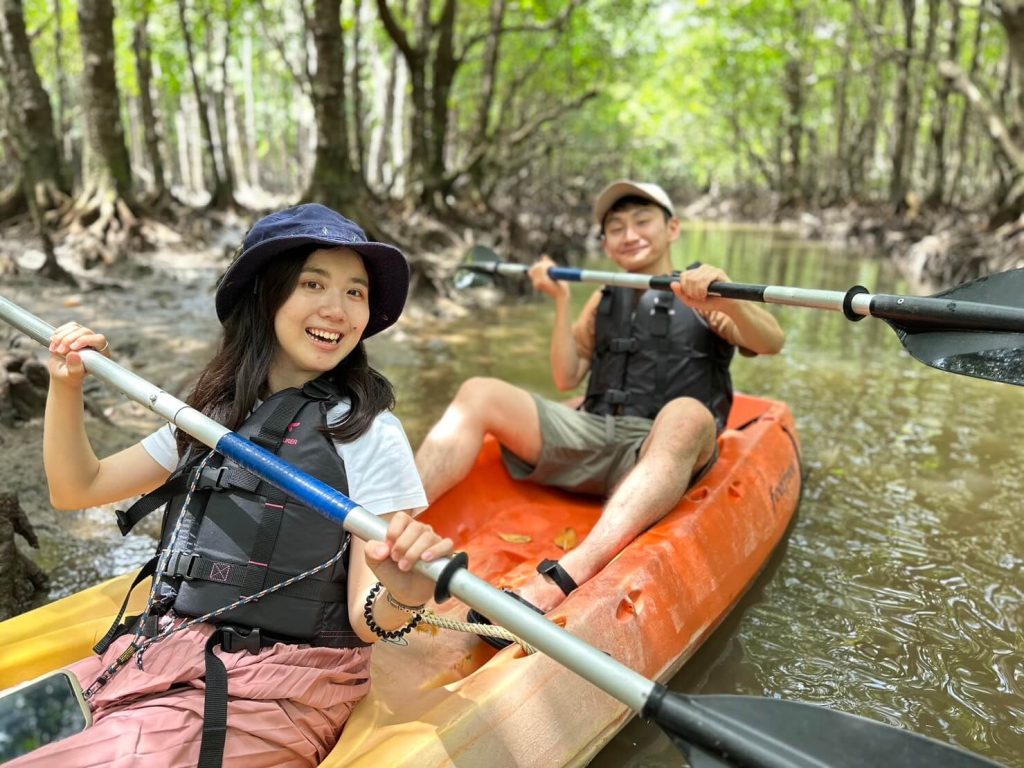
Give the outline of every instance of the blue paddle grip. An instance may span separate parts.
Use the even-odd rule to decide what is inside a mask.
[[[219,439],[215,448],[221,454],[234,460],[266,481],[274,485],[331,520],[343,524],[349,512],[359,505],[330,486],[296,469],[276,456],[234,433],[229,432]]]
[[[560,267],[552,267],[548,269],[548,276],[555,280],[579,282],[581,278],[581,270],[572,268]]]

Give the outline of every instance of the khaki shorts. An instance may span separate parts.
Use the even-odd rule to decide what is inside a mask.
[[[607,496],[626,473],[636,465],[639,451],[653,424],[653,420],[630,416],[601,416],[575,410],[534,395],[539,415],[542,441],[541,452],[536,466],[532,466],[502,446],[503,462],[513,478],[556,487],[569,491],[603,496]]]

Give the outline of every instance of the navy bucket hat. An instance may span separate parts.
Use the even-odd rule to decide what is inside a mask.
[[[406,302],[410,276],[409,266],[403,253],[393,246],[369,241],[361,228],[349,219],[320,204],[312,203],[297,206],[273,213],[257,221],[245,236],[241,253],[228,268],[218,284],[215,302],[218,319],[223,325],[236,306],[251,290],[255,278],[274,257],[303,246],[311,245],[324,248],[347,247],[361,256],[370,281],[370,318],[362,337],[367,338],[387,328],[398,319]]]

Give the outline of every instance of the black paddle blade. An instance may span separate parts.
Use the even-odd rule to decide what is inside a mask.
[[[943,371],[994,381],[1024,386],[1024,338],[1021,334],[978,331],[938,331],[909,333],[898,325],[890,322],[905,347],[914,358],[930,366]]]
[[[497,254],[491,249],[482,245],[474,245],[467,253],[462,264],[455,270],[454,283],[455,287],[460,290],[491,285],[494,279],[494,274],[492,270],[485,271],[474,267],[481,262],[488,262],[493,263],[498,261]]]
[[[938,329],[914,331],[897,322],[889,321],[906,349],[916,359],[939,370],[989,380],[1024,386],[1024,334],[1010,332],[963,331]],[[980,278],[937,294],[933,298],[944,298],[956,301],[968,301],[1005,307],[1024,308],[1024,269],[1015,269]]]
[[[686,755],[690,751],[695,764],[713,765],[716,758],[722,765],[748,768],[904,768],[999,768],[999,764],[957,747],[865,718],[809,704],[778,699],[722,695],[689,696],[665,692],[655,703],[649,702],[644,714],[657,722]]]

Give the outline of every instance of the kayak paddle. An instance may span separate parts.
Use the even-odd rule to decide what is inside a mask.
[[[440,602],[453,595],[639,713],[659,724],[697,766],[747,766],[770,768],[863,768],[880,765],[907,768],[941,765],[950,768],[990,768],[998,764],[957,747],[872,720],[810,704],[759,697],[678,694],[642,676],[470,573],[464,553],[432,563],[419,562],[415,569],[437,583],[435,598]],[[89,372],[228,458],[365,540],[384,539],[388,524],[347,497],[226,428],[95,351],[81,350],[82,360]],[[46,347],[55,328],[0,295],[0,317]]]
[[[852,322],[871,316],[885,320],[914,358],[932,367],[953,373],[1024,386],[1024,269],[1015,269],[982,277],[928,297],[919,297],[869,293],[863,286],[855,286],[846,292],[765,285],[715,282],[710,285],[710,293],[723,298],[840,311]],[[549,277],[556,280],[669,291],[676,277],[598,271],[564,267],[553,267],[548,270]],[[523,275],[530,269],[528,265],[498,261],[494,250],[478,245],[472,248],[456,271],[456,287],[463,288],[480,285],[493,275]]]

